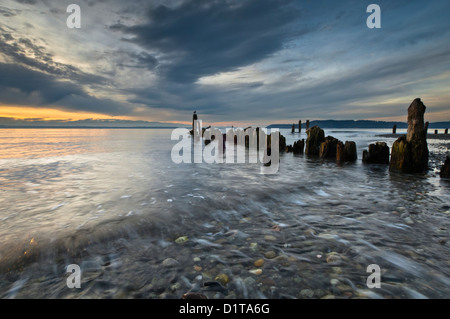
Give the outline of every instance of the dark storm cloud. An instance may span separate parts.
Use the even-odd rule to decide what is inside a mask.
[[[99,99],[89,95],[78,85],[67,81],[60,81],[50,75],[29,69],[23,66],[10,64],[0,63],[0,100],[0,104],[4,104],[47,107],[52,105],[66,110],[83,111],[113,115],[125,114],[131,111],[129,108],[125,107],[119,103],[106,99]]]
[[[16,2],[23,4],[28,4],[33,5],[37,3],[39,1],[35,0],[16,0]]]
[[[190,83],[195,81],[200,77],[233,70],[239,67],[257,62],[281,49],[284,43],[294,35],[292,28],[293,23],[301,18],[300,12],[292,0],[272,1],[249,0],[245,1],[220,1],[199,0],[195,1],[187,1],[176,7],[172,8],[161,5],[150,9],[147,14],[148,21],[144,24],[129,26],[118,24],[111,26],[111,30],[117,30],[133,36],[130,41],[141,45],[149,50],[162,53],[171,61],[160,68],[170,81]]]
[[[123,67],[138,68],[144,68],[150,70],[151,70],[155,69],[158,65],[158,60],[152,55],[146,52],[142,52],[138,54],[130,53],[126,53],[126,59],[120,59],[123,60],[119,62],[118,61],[117,66]],[[117,56],[125,55],[120,53],[116,53]]]

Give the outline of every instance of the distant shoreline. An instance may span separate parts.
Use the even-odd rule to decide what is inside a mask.
[[[0,126],[0,129],[175,129],[180,127],[178,127],[173,126],[167,127],[106,127],[98,126],[100,127],[88,126]],[[181,127],[182,128],[190,128],[186,126],[185,127]]]
[[[427,139],[433,139],[446,140],[450,140],[450,134],[445,134],[441,133],[435,134],[428,133],[427,135]],[[397,138],[403,135],[407,135],[405,134],[380,134],[376,136],[388,138]]]

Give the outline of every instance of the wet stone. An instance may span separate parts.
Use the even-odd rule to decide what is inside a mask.
[[[269,251],[265,253],[264,256],[268,259],[272,259],[276,257],[277,256],[276,252],[272,251]]]
[[[329,254],[327,254],[326,262],[330,264],[337,264],[341,262],[342,260],[342,259],[337,253],[333,252]]]
[[[168,267],[175,267],[179,265],[179,262],[176,260],[172,258],[167,258],[161,262],[162,266],[170,268]]]
[[[262,274],[262,270],[260,269],[253,269],[249,270],[249,272],[255,275],[260,275]]]
[[[246,286],[254,286],[252,285],[256,284],[256,280],[254,278],[250,277],[246,277],[243,281]]]
[[[222,273],[222,274],[217,275],[214,279],[220,283],[225,286],[226,285],[228,284],[230,280],[228,276],[228,275]]]
[[[264,238],[265,240],[272,241],[276,241],[277,239],[275,236],[271,235],[265,235]]]
[[[264,263],[264,259],[261,258],[259,259],[254,262],[254,266],[257,267],[261,267]]]
[[[314,291],[310,289],[304,289],[300,291],[301,296],[302,296],[306,298],[312,298],[314,295]]]
[[[334,278],[330,280],[330,284],[334,286],[335,285],[339,284],[339,280],[338,280]]]
[[[175,243],[180,244],[184,243],[188,241],[188,237],[186,236],[180,236],[182,237],[177,237],[179,238],[175,239]]]

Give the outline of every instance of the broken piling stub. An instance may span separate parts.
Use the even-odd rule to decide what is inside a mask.
[[[321,143],[325,141],[325,136],[324,131],[317,125],[307,130],[307,137],[305,150],[305,154],[308,155],[319,155],[320,151],[320,147]],[[309,125],[309,121],[307,121],[307,126]]]
[[[389,148],[385,142],[377,142],[374,144],[370,144],[368,148],[368,150],[363,150],[362,160],[364,163],[383,164],[389,164]]]
[[[411,104],[408,109],[408,125],[407,136],[404,135],[395,141],[392,147],[390,165],[390,170],[400,171],[406,173],[417,173],[422,172],[428,169],[428,161],[427,132],[428,125],[424,124],[424,115],[426,108],[420,98],[416,98]]]
[[[447,155],[444,163],[441,168],[440,173],[440,177],[443,178],[449,178],[450,180],[450,155]]]

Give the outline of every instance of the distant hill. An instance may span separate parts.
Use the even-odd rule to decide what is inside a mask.
[[[386,129],[390,129],[396,124],[398,129],[407,129],[407,122],[394,122],[396,121],[388,122],[383,121],[361,120],[314,120],[310,122],[310,127],[317,125],[322,128],[343,128],[347,129],[350,128],[369,129],[373,128]],[[429,124],[429,128],[450,128],[450,122],[435,122]],[[270,128],[279,128],[290,129],[292,126],[292,124],[272,124],[267,127]],[[302,128],[306,128],[306,123],[302,120]],[[296,129],[298,128],[298,121],[295,125]]]
[[[186,125],[171,123],[167,123],[143,121],[119,120],[100,119],[100,120],[89,119],[73,121],[53,120],[48,121],[46,120],[23,120],[10,118],[0,117],[0,128],[168,128],[173,129],[171,128],[187,127]]]

